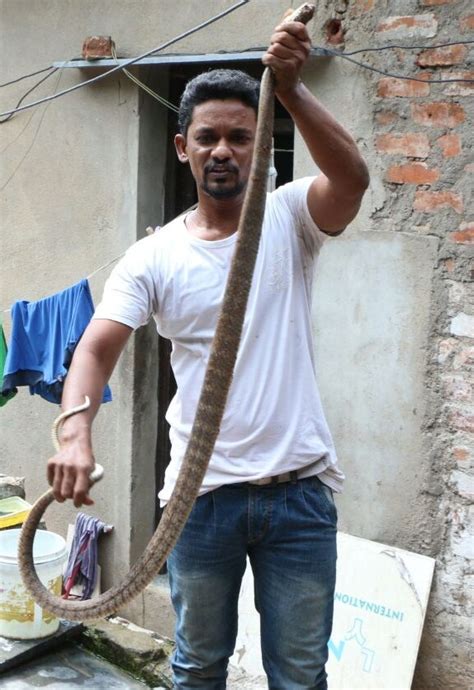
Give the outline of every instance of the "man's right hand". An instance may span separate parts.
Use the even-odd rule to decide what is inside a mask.
[[[95,460],[90,447],[84,446],[81,442],[75,441],[66,443],[61,447],[60,451],[48,460],[47,469],[48,482],[52,487],[55,499],[60,502],[72,497],[75,507],[79,508],[83,505],[89,506],[95,502],[88,495],[90,488],[92,484],[89,477],[95,466]]]
[[[88,495],[91,485],[89,477],[96,465],[92,448],[91,431],[93,421],[101,402],[104,388],[112,373],[116,363],[133,329],[121,323],[104,319],[90,321],[74,353],[69,371],[66,377],[61,406],[63,410],[69,410],[83,403],[86,396],[90,399],[90,405],[87,409],[67,417],[60,426],[60,449],[47,463],[47,477],[57,501],[62,502],[71,497],[76,507],[92,505],[93,501]]]

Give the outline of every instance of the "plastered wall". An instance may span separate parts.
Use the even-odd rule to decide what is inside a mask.
[[[316,281],[314,315],[317,364],[326,409],[348,477],[345,494],[339,499],[341,526],[348,531],[408,548],[436,558],[435,576],[413,688],[467,688],[471,686],[469,603],[470,599],[469,571],[472,558],[472,461],[473,443],[472,396],[473,291],[472,284],[472,84],[457,82],[438,84],[425,81],[472,78],[472,48],[468,43],[429,49],[429,45],[473,40],[473,12],[467,2],[431,2],[380,3],[362,0],[348,3],[318,3],[314,39],[318,44],[348,52],[365,47],[378,50],[352,56],[371,67],[393,75],[361,69],[331,58],[308,71],[307,81],[328,107],[353,131],[368,160],[372,183],[357,219],[343,236],[324,248]],[[340,22],[339,40],[328,41],[327,20]],[[306,171],[307,159],[303,151],[295,157]],[[397,74],[416,77],[419,81],[396,79]]]
[[[15,299],[37,300],[75,283],[120,254],[143,234],[146,225],[162,223],[167,136],[165,111],[149,99],[145,101],[128,78],[116,76],[20,114],[0,127],[0,203],[2,274],[0,290],[0,306],[6,310]],[[156,343],[152,326],[129,342],[111,382],[115,402],[102,407],[95,424],[95,452],[106,471],[106,480],[94,490],[96,515],[116,528],[103,542],[104,584],[116,583],[145,546],[152,532],[155,511],[154,462],[156,426]],[[76,2],[72,0],[4,0],[0,5],[0,56],[3,82],[80,55],[84,37],[103,33],[114,38],[119,56],[133,56],[155,47],[230,6],[225,2],[183,4],[178,14],[173,2]],[[0,471],[26,477],[27,497],[32,500],[45,490],[45,464],[51,453],[50,426],[59,410],[23,389],[2,411],[0,430]],[[242,50],[267,43],[274,18],[283,14],[285,2],[259,1],[256,21],[254,12],[233,16],[169,48],[170,52],[201,53],[216,50]],[[57,72],[32,92],[29,101],[71,87],[99,73],[96,69],[67,69]],[[3,89],[0,94],[1,111],[13,107],[41,75]],[[47,521],[48,527],[65,535],[68,522],[74,522],[75,511],[68,505],[51,508]],[[99,300],[109,268],[91,278],[90,283],[95,303]],[[166,96],[166,69],[154,78],[154,87]],[[9,314],[3,314],[7,340],[10,332]]]
[[[315,351],[322,396],[348,482],[339,506],[342,527],[360,536],[377,539],[437,557],[435,581],[414,688],[465,690],[470,686],[467,565],[470,548],[466,535],[469,504],[468,470],[472,454],[472,391],[469,377],[472,364],[472,292],[470,264],[472,174],[468,88],[393,81],[336,59],[325,58],[309,65],[304,78],[311,89],[353,133],[369,163],[372,181],[359,215],[343,237],[325,244],[315,281]],[[163,114],[156,108],[156,131],[143,132],[142,102],[134,84],[116,76],[19,115],[0,127],[1,309],[16,299],[34,300],[70,285],[121,253],[143,233],[145,223],[162,209],[163,179],[166,174]],[[151,328],[130,341],[111,382],[116,401],[100,410],[95,432],[97,456],[106,467],[106,480],[95,490],[96,514],[116,527],[104,550],[105,584],[114,583],[141,551],[153,528],[154,425],[156,420],[156,344]],[[220,0],[204,3],[193,0],[179,7],[169,1],[5,0],[0,4],[0,56],[3,82],[78,54],[87,34],[111,34],[121,56],[132,56],[153,47],[231,4]],[[472,18],[467,2],[416,0],[379,4],[376,0],[326,1],[319,3],[311,31],[314,43],[348,50],[397,42],[418,44],[472,37]],[[45,488],[44,465],[51,450],[49,430],[57,409],[23,391],[0,412],[0,471],[26,476],[28,498],[32,499]],[[273,25],[289,4],[278,0],[255,0],[220,23],[169,48],[170,52],[195,53],[240,50],[266,45]],[[371,65],[394,73],[453,74],[469,71],[469,47],[449,56],[419,57],[422,51],[407,53],[397,50],[364,56]],[[71,69],[56,73],[28,97],[39,97],[80,82],[96,72]],[[2,110],[14,105],[36,78],[0,90]],[[47,524],[62,534],[75,512],[65,505],[53,510]],[[312,167],[298,138],[295,145],[295,177],[311,173]],[[341,22],[343,43],[328,44],[327,22],[333,18]],[[107,270],[90,279],[95,301],[99,299]]]

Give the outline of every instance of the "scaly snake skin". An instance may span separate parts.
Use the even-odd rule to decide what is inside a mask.
[[[33,506],[21,531],[18,556],[21,575],[26,588],[41,607],[61,618],[77,621],[91,620],[104,617],[116,612],[144,589],[160,570],[183,529],[198,493],[214,448],[233,375],[260,238],[265,205],[268,171],[271,153],[274,98],[273,75],[267,67],[262,77],[254,154],[248,184],[238,227],[238,240],[231,267],[190,438],[173,493],[156,530],[144,552],[121,583],[93,599],[84,601],[68,601],[52,595],[40,581],[35,571],[32,552],[35,532],[46,509],[55,500],[51,489],[42,495]],[[306,3],[284,20],[307,22],[313,17],[315,6]],[[56,421],[56,431],[64,416],[74,412],[75,408],[60,416]]]

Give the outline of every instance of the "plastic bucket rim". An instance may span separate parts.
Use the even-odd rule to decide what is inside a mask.
[[[0,565],[18,565],[18,543],[21,529],[13,529],[0,532]],[[35,542],[37,537],[45,534],[52,535],[58,543],[57,547],[47,553],[43,553],[35,556],[34,551],[35,547],[33,543],[33,558],[35,566],[47,563],[51,564],[57,561],[63,560],[67,555],[67,545],[65,539],[59,534],[45,530],[38,530],[35,536]],[[15,552],[11,555],[1,553],[1,547],[2,537],[7,537],[7,533],[9,537],[13,534],[11,541],[15,542]]]

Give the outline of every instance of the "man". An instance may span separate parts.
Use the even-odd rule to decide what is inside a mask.
[[[315,384],[311,342],[310,289],[314,260],[325,235],[338,235],[355,216],[368,183],[368,172],[353,140],[301,83],[299,76],[311,48],[305,25],[294,22],[277,26],[263,62],[275,72],[277,97],[291,115],[321,173],[283,186],[268,196],[261,241],[238,359],[221,428],[199,498],[168,563],[173,603],[177,614],[176,651],[172,660],[176,689],[224,689],[228,659],[233,652],[237,627],[237,599],[248,555],[254,572],[256,606],[260,613],[263,662],[272,690],[325,690],[328,639],[331,633],[336,554],[336,512],[331,492],[341,490],[342,478]],[[179,160],[190,166],[197,185],[198,208],[134,245],[109,278],[103,299],[74,356],[62,400],[64,410],[81,403],[87,394],[92,402],[90,410],[69,418],[64,427],[60,452],[48,463],[48,476],[58,500],[73,498],[75,505],[90,504],[88,475],[94,463],[90,429],[103,389],[132,330],[147,322],[153,313],[160,333],[173,341],[172,364],[179,389],[167,414],[171,426],[172,458],[160,496],[164,504],[169,499],[190,432],[236,238],[236,232],[252,158],[256,124],[257,84],[241,72],[222,70],[206,73],[189,83],[183,95],[175,144]]]

